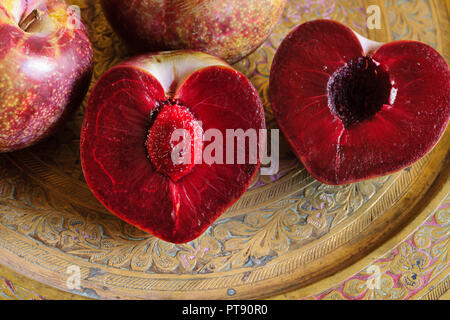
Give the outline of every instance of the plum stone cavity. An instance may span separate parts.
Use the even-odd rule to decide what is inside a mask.
[[[382,109],[384,104],[389,104],[391,86],[388,74],[383,70],[369,57],[360,57],[352,60],[348,63],[334,72],[328,83],[328,105],[330,109],[343,123],[346,129],[357,123],[369,119]]]

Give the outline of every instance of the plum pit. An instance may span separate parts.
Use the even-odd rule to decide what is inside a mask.
[[[360,57],[352,60],[348,63],[334,72],[329,81],[327,86],[328,94],[328,105],[331,111],[342,121],[345,128],[349,128],[355,124],[371,118],[382,109],[383,105],[389,104],[391,85],[389,79],[389,75],[376,64],[371,57]]]
[[[147,142],[147,149],[150,160],[158,172],[172,179],[172,181],[176,182],[186,175],[189,174],[195,165],[196,156],[196,152],[201,151],[203,142],[202,140],[203,132],[200,124],[191,113],[180,101],[170,98],[159,103],[159,107],[160,111],[156,114],[150,114],[151,118],[155,118],[149,132]],[[186,134],[183,136],[173,135],[176,130],[180,130]]]

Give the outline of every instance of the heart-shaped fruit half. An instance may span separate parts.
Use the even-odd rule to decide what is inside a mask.
[[[448,123],[450,115],[450,72],[444,58],[430,46],[414,41],[398,41],[386,44],[375,43],[360,36],[344,25],[330,20],[316,20],[300,25],[291,32],[282,43],[275,56],[270,76],[270,96],[273,110],[282,131],[298,157],[313,176],[326,184],[339,185],[384,175],[400,170],[414,163],[428,153],[440,139]]]
[[[94,194],[106,207],[120,218],[164,240],[175,243],[185,243],[198,237],[229,207],[245,192],[259,168],[259,152],[256,161],[250,161],[250,142],[243,149],[237,136],[229,133],[258,131],[265,128],[264,111],[258,93],[246,77],[218,58],[203,53],[187,51],[174,51],[141,56],[115,66],[101,77],[92,92],[87,107],[81,135],[81,161],[86,180]],[[244,152],[246,161],[238,161],[239,151]],[[266,142],[260,139],[257,146],[259,150]]]

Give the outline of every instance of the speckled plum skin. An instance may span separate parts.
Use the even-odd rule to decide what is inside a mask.
[[[49,0],[45,1],[31,0],[3,0],[0,4],[0,152],[9,152],[25,148],[35,144],[50,135],[73,108],[81,103],[89,85],[93,67],[93,51],[86,28],[76,15],[71,15],[66,2],[62,0]],[[20,21],[36,9],[38,10],[42,23],[37,27],[25,31],[19,27]]]
[[[205,52],[220,57],[230,63],[237,62],[258,48],[268,37],[281,16],[287,0],[161,0],[101,0],[104,11],[109,21],[117,33],[130,48],[141,52],[180,49],[191,49]]]

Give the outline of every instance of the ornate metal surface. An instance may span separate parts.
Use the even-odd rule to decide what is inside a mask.
[[[309,297],[309,299],[341,300],[386,299],[392,300],[407,299],[430,299],[434,300],[445,294],[450,287],[449,262],[448,250],[450,245],[449,238],[450,229],[449,225],[450,219],[450,192],[435,211],[424,221],[422,225],[387,254],[379,258],[363,270],[335,286],[319,294]],[[371,278],[377,281],[370,284]]]
[[[410,168],[386,177],[344,186],[326,186],[312,179],[291,153],[286,143],[282,143],[282,169],[278,175],[257,177],[248,192],[196,241],[182,245],[174,245],[159,240],[121,221],[107,211],[93,196],[84,181],[79,161],[79,135],[84,108],[84,104],[69,120],[59,133],[44,143],[30,149],[0,157],[0,263],[44,283],[66,291],[67,270],[71,265],[79,266],[81,273],[81,288],[71,292],[98,298],[236,298],[262,297],[313,282],[344,267],[384,241],[417,214],[419,201],[427,198],[429,189],[445,167],[449,143],[448,131],[434,151]],[[263,98],[269,128],[276,127],[268,99],[268,80],[271,62],[278,44],[294,26],[304,21],[321,17],[341,21],[374,40],[416,39],[432,45],[450,61],[448,12],[444,2],[436,0],[422,1],[365,1],[361,0],[333,1],[321,0],[311,1],[291,0],[278,27],[265,45],[235,67],[249,77]],[[83,16],[89,26],[95,52],[95,68],[93,84],[106,70],[126,57],[127,53],[108,25],[97,1],[75,0],[71,2],[81,7]],[[366,25],[366,8],[371,4],[381,5],[383,26],[380,30],[367,30]]]

